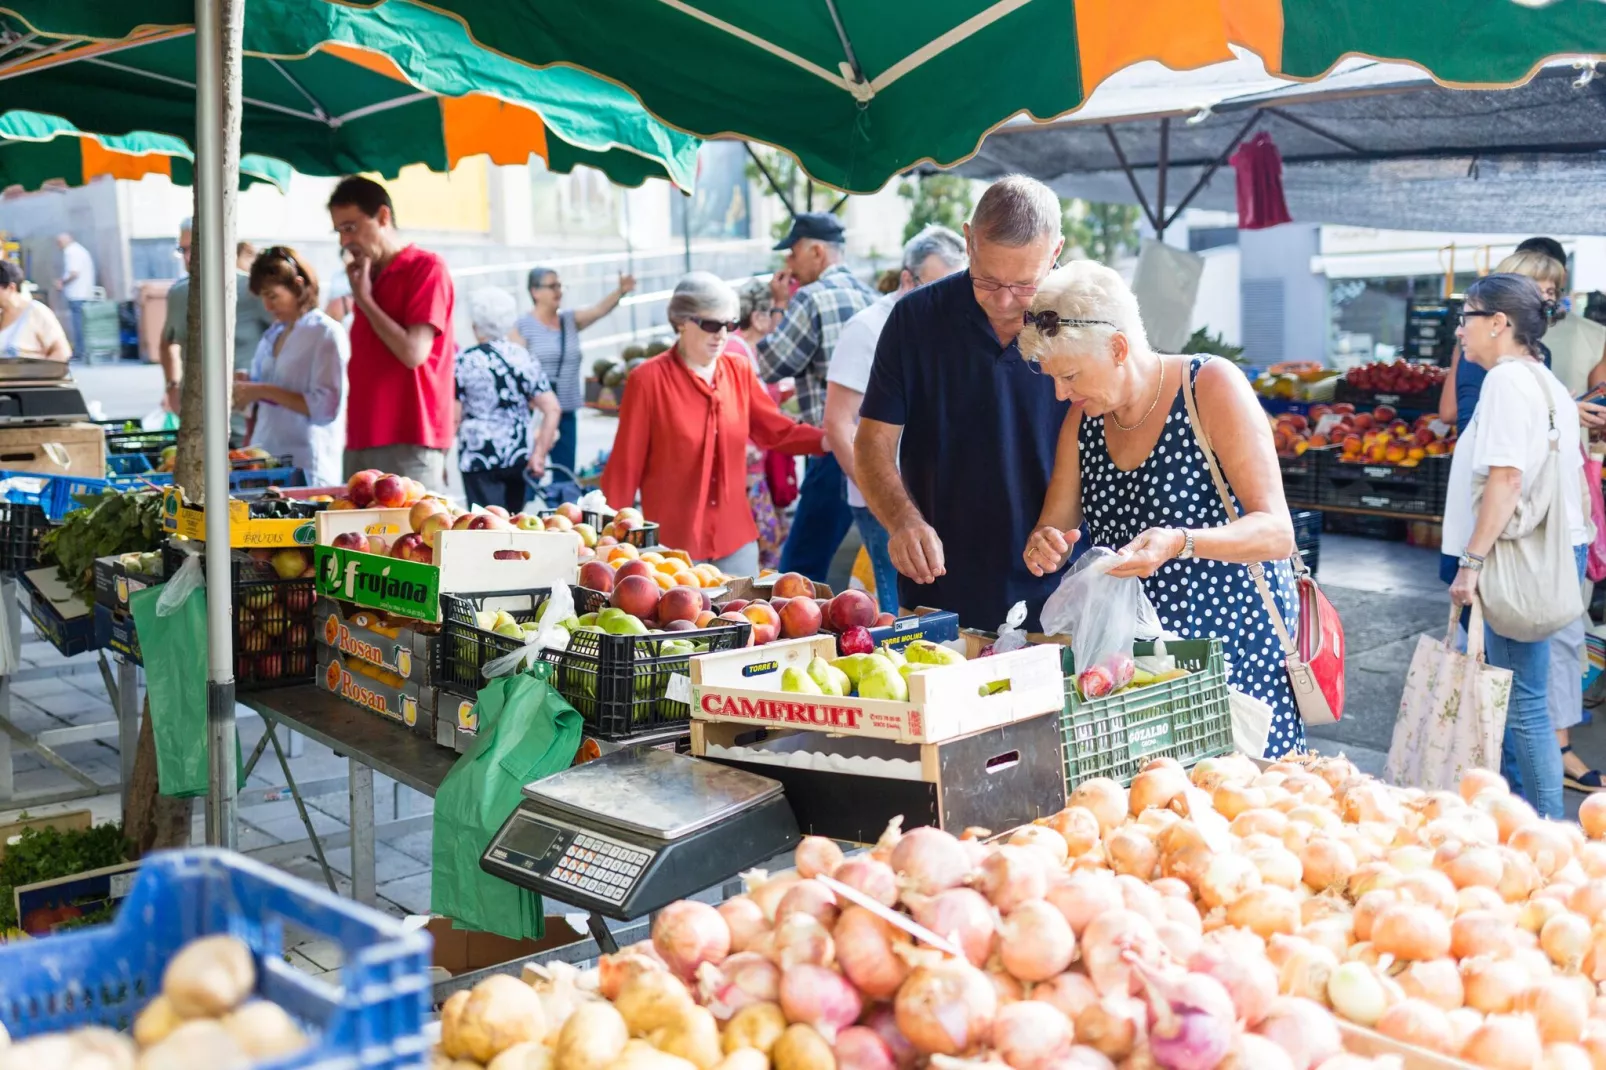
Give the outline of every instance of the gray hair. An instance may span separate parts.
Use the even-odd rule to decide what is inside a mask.
[[[1019,248],[1045,238],[1058,239],[1062,237],[1062,211],[1058,196],[1044,183],[1023,175],[1013,174],[999,179],[987,188],[975,207],[970,223],[973,237],[1013,248]]]
[[[472,291],[469,295],[469,304],[473,331],[481,341],[497,341],[507,338],[512,331],[517,318],[517,305],[514,298],[504,290],[494,287],[487,287]]]
[[[185,216],[180,222],[178,230],[179,234],[192,233],[193,229],[193,218],[189,216]]]
[[[1051,272],[1040,286],[1029,307],[1032,314],[1051,310],[1059,314],[1060,324],[1052,337],[1045,335],[1034,323],[1027,323],[1019,335],[1019,350],[1025,359],[1036,362],[1049,352],[1060,349],[1082,352],[1107,341],[1117,332],[1125,335],[1132,349],[1141,352],[1150,348],[1135,295],[1116,271],[1096,261],[1075,260]]]
[[[682,277],[677,284],[668,303],[667,314],[669,324],[676,329],[693,317],[711,316],[729,320],[736,320],[739,306],[736,293],[727,283],[716,275],[705,271],[693,271]]]
[[[924,228],[906,243],[903,250],[902,268],[914,276],[918,276],[919,270],[931,256],[936,256],[954,271],[964,268],[969,261],[963,238],[952,230],[933,223]]]
[[[772,311],[774,304],[773,297],[767,283],[758,279],[752,279],[738,290],[739,303],[738,320],[740,329],[746,329],[751,326],[751,318],[755,313]]]

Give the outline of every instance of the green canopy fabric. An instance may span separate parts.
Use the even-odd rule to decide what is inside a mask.
[[[193,181],[193,157],[187,145],[178,138],[153,133],[97,137],[83,132],[58,117],[20,110],[0,114],[0,189],[34,190],[53,181],[76,187],[103,175],[134,180],[149,174],[164,174],[177,184],[190,185]],[[264,182],[287,191],[292,169],[284,162],[257,155],[245,155],[240,164],[240,188]]]
[[[596,167],[620,184],[638,185],[647,177],[667,177],[686,189],[694,182],[698,139],[668,129],[650,117],[627,91],[574,68],[538,71],[476,47],[456,20],[409,4],[371,10],[298,0],[245,0],[242,151],[280,159],[303,173],[328,175],[365,171],[390,176],[416,162],[444,171],[465,157],[488,152],[497,163],[525,163],[533,151],[560,173],[580,164]],[[114,4],[99,0],[24,0],[0,9],[0,29],[12,31],[12,47],[0,53],[0,80],[8,97],[99,135],[163,134],[189,140],[194,132],[194,46],[191,3]]]

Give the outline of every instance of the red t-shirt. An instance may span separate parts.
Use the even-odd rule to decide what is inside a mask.
[[[427,323],[437,331],[429,360],[418,369],[408,369],[386,346],[360,309],[355,312],[350,338],[349,385],[346,424],[346,447],[358,449],[397,445],[415,445],[446,450],[450,439],[454,396],[453,283],[442,257],[409,244],[372,280],[374,302],[404,328]]]

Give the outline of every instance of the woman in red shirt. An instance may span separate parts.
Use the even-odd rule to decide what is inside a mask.
[[[609,502],[618,507],[633,502],[640,491],[643,514],[660,524],[660,541],[667,546],[685,550],[697,561],[710,561],[728,575],[751,576],[758,572],[757,532],[746,494],[746,443],[794,455],[824,453],[822,433],[781,413],[738,348],[731,345],[738,305],[734,291],[714,274],[693,271],[678,283],[668,305],[668,320],[678,336],[674,347],[642,364],[631,374],[619,412],[619,429],[600,484]]]

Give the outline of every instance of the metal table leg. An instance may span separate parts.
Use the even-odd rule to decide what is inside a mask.
[[[18,599],[17,583],[14,576],[7,575],[0,579],[0,601],[7,618],[8,630],[13,642],[20,650],[21,608]],[[12,746],[10,736],[0,732],[0,804],[13,799],[15,793]],[[0,719],[9,721],[11,714],[11,677],[0,677]]]
[[[116,693],[114,699],[119,731],[120,778],[123,814],[127,816],[129,809],[129,793],[132,782],[142,708],[139,696],[139,668],[128,657],[118,657]]]
[[[271,743],[277,756],[291,795],[309,838],[310,843],[327,885],[332,892],[338,893],[338,887],[326,859],[322,845],[289,766],[286,754],[276,735],[277,726],[274,722],[265,719],[265,739]]]
[[[375,815],[372,768],[361,763],[354,758],[349,758],[349,789],[353,895],[353,899],[368,905],[376,905]]]

